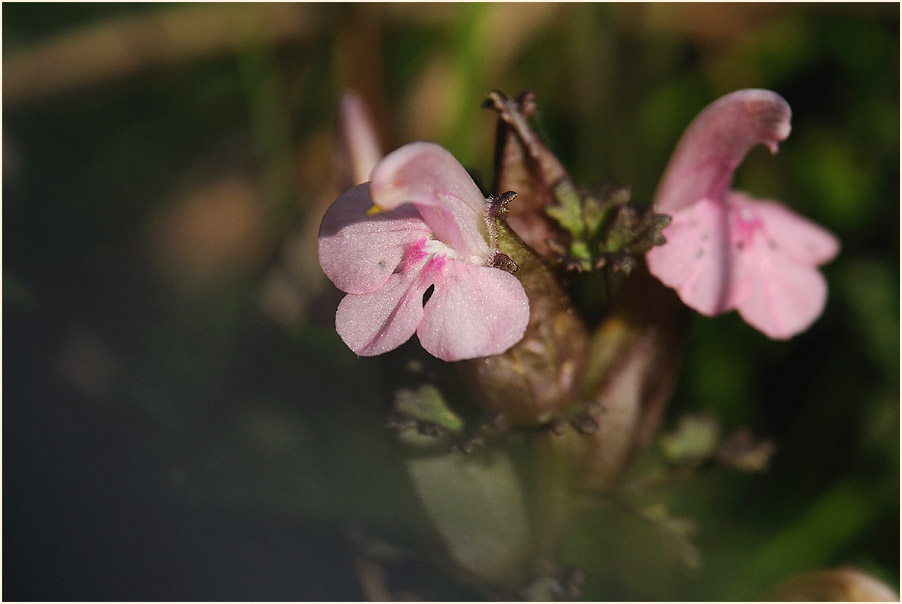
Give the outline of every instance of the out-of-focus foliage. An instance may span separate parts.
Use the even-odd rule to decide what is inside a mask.
[[[341,91],[356,88],[375,114],[387,150],[418,139],[433,140],[450,149],[485,187],[490,183],[494,115],[478,108],[488,90],[536,89],[542,132],[579,184],[629,184],[635,201],[648,201],[679,133],[705,104],[739,87],[777,90],[793,106],[793,132],[775,158],[757,148],[739,170],[737,188],[782,201],[835,232],[844,244],[839,258],[824,269],[832,291],[825,314],[809,332],[786,343],[771,342],[732,316],[696,319],[667,429],[672,432],[686,411],[714,416],[725,434],[746,426],[777,445],[767,473],[740,474],[712,467],[647,496],[654,525],[616,508],[580,519],[567,546],[566,561],[587,571],[584,599],[755,600],[797,573],[843,565],[862,569],[899,588],[899,7],[894,4],[55,4],[3,5],[4,599],[150,599],[352,599],[388,597],[384,585],[420,600],[474,598],[412,553],[425,512],[402,495],[408,487],[384,426],[390,363],[353,357],[334,333],[332,322],[338,295],[319,272],[314,245],[319,219],[336,194],[333,123]],[[639,466],[652,466],[663,451],[653,448]]]

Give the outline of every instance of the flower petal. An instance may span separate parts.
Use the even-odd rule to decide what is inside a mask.
[[[732,179],[733,171],[752,147],[760,143],[767,145],[772,152],[776,152],[778,143],[786,139],[790,131],[791,110],[787,102],[779,95],[768,90],[748,89],[738,91],[722,97],[704,109],[685,131],[672,156],[655,196],[655,205],[658,212],[673,213],[703,198],[722,200]]]
[[[336,314],[336,331],[352,351],[361,356],[373,356],[393,350],[408,340],[415,332],[423,317],[423,295],[430,284],[422,278],[428,258],[423,257],[400,272],[391,274],[382,288],[371,293],[345,296],[339,305]]]
[[[416,241],[429,237],[430,231],[414,207],[409,206],[373,215],[366,214],[372,205],[368,190],[368,182],[354,187],[339,197],[326,212],[320,227],[318,243],[320,264],[328,278],[341,290],[353,294],[373,293],[385,284],[404,258],[405,250]]]
[[[712,316],[728,310],[727,301],[730,296],[731,274],[727,207],[721,203],[708,199],[703,199],[674,213],[671,222],[662,232],[667,241],[664,245],[655,247],[645,255],[649,271],[666,285],[675,289],[685,304],[708,316]]]
[[[461,164],[446,150],[433,143],[419,142],[406,145],[386,156],[374,169],[371,179],[371,192],[374,202],[383,209],[393,209],[408,203],[414,204],[438,239],[454,248],[457,253],[475,263],[484,263],[489,253],[485,220],[485,198]]]
[[[728,205],[704,199],[675,213],[671,224],[662,231],[668,243],[650,250],[646,257],[650,272],[667,285],[675,289],[685,304],[710,317],[736,308],[749,324],[773,339],[789,338],[808,328],[824,309],[827,293],[826,281],[817,269],[813,254],[802,254],[814,248],[821,255],[833,241],[832,235],[774,203],[757,203],[742,195],[730,194]],[[769,229],[775,218],[781,230],[776,236]],[[813,248],[804,242],[813,233]],[[791,228],[799,225],[803,227],[795,233]],[[791,222],[779,222],[791,215]]]
[[[780,249],[781,253],[802,263],[814,266],[826,263],[838,254],[840,247],[838,239],[827,230],[797,214],[782,204],[774,201],[756,200],[742,193],[730,192],[727,197],[727,203],[741,211],[745,209],[755,213],[762,224],[771,245]]]
[[[827,296],[827,286],[825,278],[814,266],[796,262],[770,245],[765,237],[758,234],[750,245],[736,251],[734,282],[742,284],[742,293],[735,306],[746,321],[772,339],[787,339],[807,329],[823,311]]]
[[[422,322],[417,332],[422,346],[430,353],[446,362],[501,354],[522,339],[529,320],[529,302],[522,285],[512,274],[493,268],[476,266],[450,258],[445,261],[440,278],[434,279],[435,291],[426,304]]]

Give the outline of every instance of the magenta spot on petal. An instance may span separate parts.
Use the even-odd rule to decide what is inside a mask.
[[[428,279],[435,279],[442,275],[446,260],[446,257],[441,255],[437,255],[431,259],[426,266],[423,273]]]
[[[741,250],[750,244],[756,232],[763,231],[763,224],[758,216],[748,208],[742,208],[737,210],[733,210],[731,214],[733,225],[731,232],[734,246]]]
[[[416,264],[428,256],[428,252],[426,251],[427,239],[424,238],[411,245],[406,251],[404,262],[405,268],[414,264]]]

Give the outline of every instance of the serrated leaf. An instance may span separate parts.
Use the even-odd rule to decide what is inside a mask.
[[[623,252],[631,254],[644,254],[655,246],[667,242],[660,231],[670,223],[670,216],[649,211],[640,216],[635,208],[625,205],[620,205],[608,229],[602,248],[604,252]]]
[[[600,228],[611,207],[602,203],[592,197],[586,197],[583,201],[583,219],[588,239],[594,237]]]
[[[633,254],[643,254],[647,252],[657,245],[662,245],[667,242],[661,232],[671,222],[671,216],[663,214],[657,214],[649,211],[642,218],[641,222],[635,230],[633,239],[623,251]]]
[[[553,193],[556,203],[545,207],[546,214],[552,218],[575,239],[581,239],[585,237],[585,225],[581,200],[570,182],[565,180],[554,187]]]

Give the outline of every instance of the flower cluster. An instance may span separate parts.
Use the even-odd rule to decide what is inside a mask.
[[[807,328],[824,310],[828,286],[818,267],[839,253],[835,236],[774,201],[757,200],[729,188],[735,170],[752,147],[762,143],[773,151],[789,135],[791,111],[785,99],[768,90],[741,90],[717,100],[693,121],[676,147],[650,207],[633,206],[628,188],[581,189],[526,119],[535,113],[534,95],[526,90],[512,100],[493,90],[485,106],[497,112],[494,195],[486,198],[460,163],[446,150],[430,142],[411,143],[383,157],[359,99],[347,98],[341,109],[347,190],[327,209],[319,229],[319,260],[325,274],[344,293],[334,323],[342,340],[358,355],[374,356],[396,349],[416,334],[423,350],[453,365],[458,382],[449,388],[430,371],[404,374],[419,387],[394,390],[388,424],[411,449],[403,466],[442,547],[441,555],[457,572],[495,593],[536,601],[579,598],[581,573],[559,567],[556,556],[573,530],[573,511],[595,500],[619,499],[666,536],[682,562],[694,569],[701,562],[687,522],[661,506],[647,507],[642,479],[623,480],[639,454],[650,445],[673,394],[692,309],[709,316],[735,310],[751,325],[773,339],[789,338]],[[685,421],[661,441],[667,464],[680,473],[710,462],[750,472],[766,468],[774,447],[742,431],[721,440],[716,420]],[[469,455],[478,445],[491,453]]]
[[[523,336],[530,319],[530,303],[518,278],[495,262],[498,252],[487,213],[487,201],[463,167],[442,147],[421,141],[402,147],[376,163],[367,181],[342,194],[326,212],[319,233],[319,258],[325,274],[346,294],[336,313],[336,329],[346,344],[360,356],[376,355],[395,349],[416,333],[424,349],[441,360],[454,361],[497,355],[513,347]],[[749,324],[773,339],[786,339],[804,330],[820,315],[826,302],[827,284],[817,267],[835,257],[840,247],[836,237],[775,201],[757,200],[728,188],[735,169],[754,145],[765,144],[773,153],[790,132],[790,107],[782,97],[767,90],[742,90],[723,97],[704,110],[688,128],[673,155],[657,190],[653,211],[670,216],[670,223],[660,233],[666,241],[645,253],[649,272],[677,292],[685,304],[708,316],[736,309]]]

